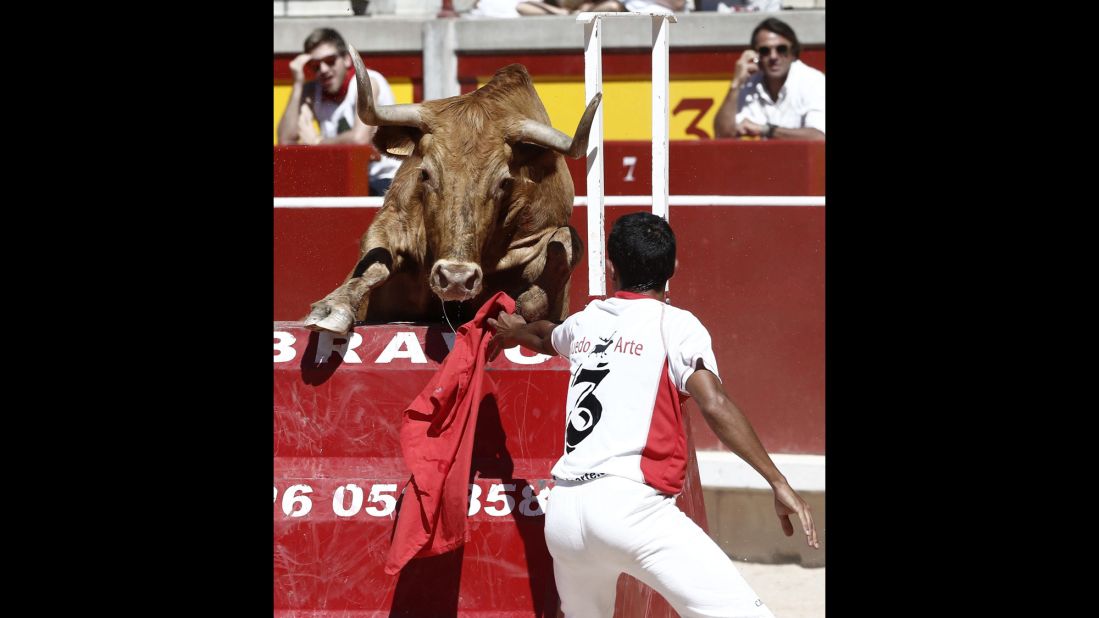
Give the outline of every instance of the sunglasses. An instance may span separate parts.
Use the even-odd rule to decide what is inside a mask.
[[[307,69],[314,72],[318,71],[322,63],[328,66],[334,66],[335,62],[339,59],[339,54],[332,54],[322,58],[312,60],[305,64]]]
[[[783,44],[775,47],[763,46],[760,47],[756,50],[761,57],[769,57],[772,50],[773,49],[781,56],[787,56],[790,50],[788,45]]]

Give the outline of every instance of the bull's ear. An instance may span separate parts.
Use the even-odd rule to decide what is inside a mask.
[[[519,142],[511,144],[512,152],[512,165],[515,167],[524,167],[532,165],[539,166],[548,166],[552,167],[556,163],[555,158],[555,154],[552,150],[533,144]]]
[[[383,126],[378,128],[373,139],[373,143],[378,150],[400,158],[406,157],[413,153],[417,144],[423,135],[421,131],[413,127],[397,126]]]

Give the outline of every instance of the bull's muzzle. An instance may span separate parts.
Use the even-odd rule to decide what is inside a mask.
[[[445,301],[462,301],[471,299],[481,291],[483,278],[481,266],[472,262],[458,262],[443,260],[438,260],[434,265],[429,277],[431,289],[441,299]]]

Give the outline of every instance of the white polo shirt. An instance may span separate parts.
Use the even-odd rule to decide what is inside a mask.
[[[791,65],[786,81],[779,92],[777,101],[772,101],[763,82],[764,75],[762,69],[752,75],[738,93],[738,111],[735,122],[740,123],[746,118],[757,124],[770,124],[785,128],[815,128],[825,134],[825,74],[796,59]]]
[[[693,314],[648,297],[620,291],[614,297],[590,302],[584,310],[572,315],[552,331],[551,342],[558,354],[569,358],[572,370],[566,407],[565,453],[551,471],[556,479],[581,481],[609,474],[645,483],[668,495],[682,491],[687,459],[686,438],[681,402],[690,396],[685,385],[700,358],[707,369],[718,375],[709,333]]]

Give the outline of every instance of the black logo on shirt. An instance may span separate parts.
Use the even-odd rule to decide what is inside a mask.
[[[594,393],[599,384],[611,372],[607,362],[603,361],[613,339],[614,333],[609,337],[600,339],[601,343],[595,346],[588,358],[583,363],[587,364],[595,356],[595,366],[585,368],[582,364],[570,386],[574,387],[579,384],[590,384],[580,394],[575,405],[571,410],[566,426],[565,453],[570,453],[593,431],[602,414],[602,405]]]

